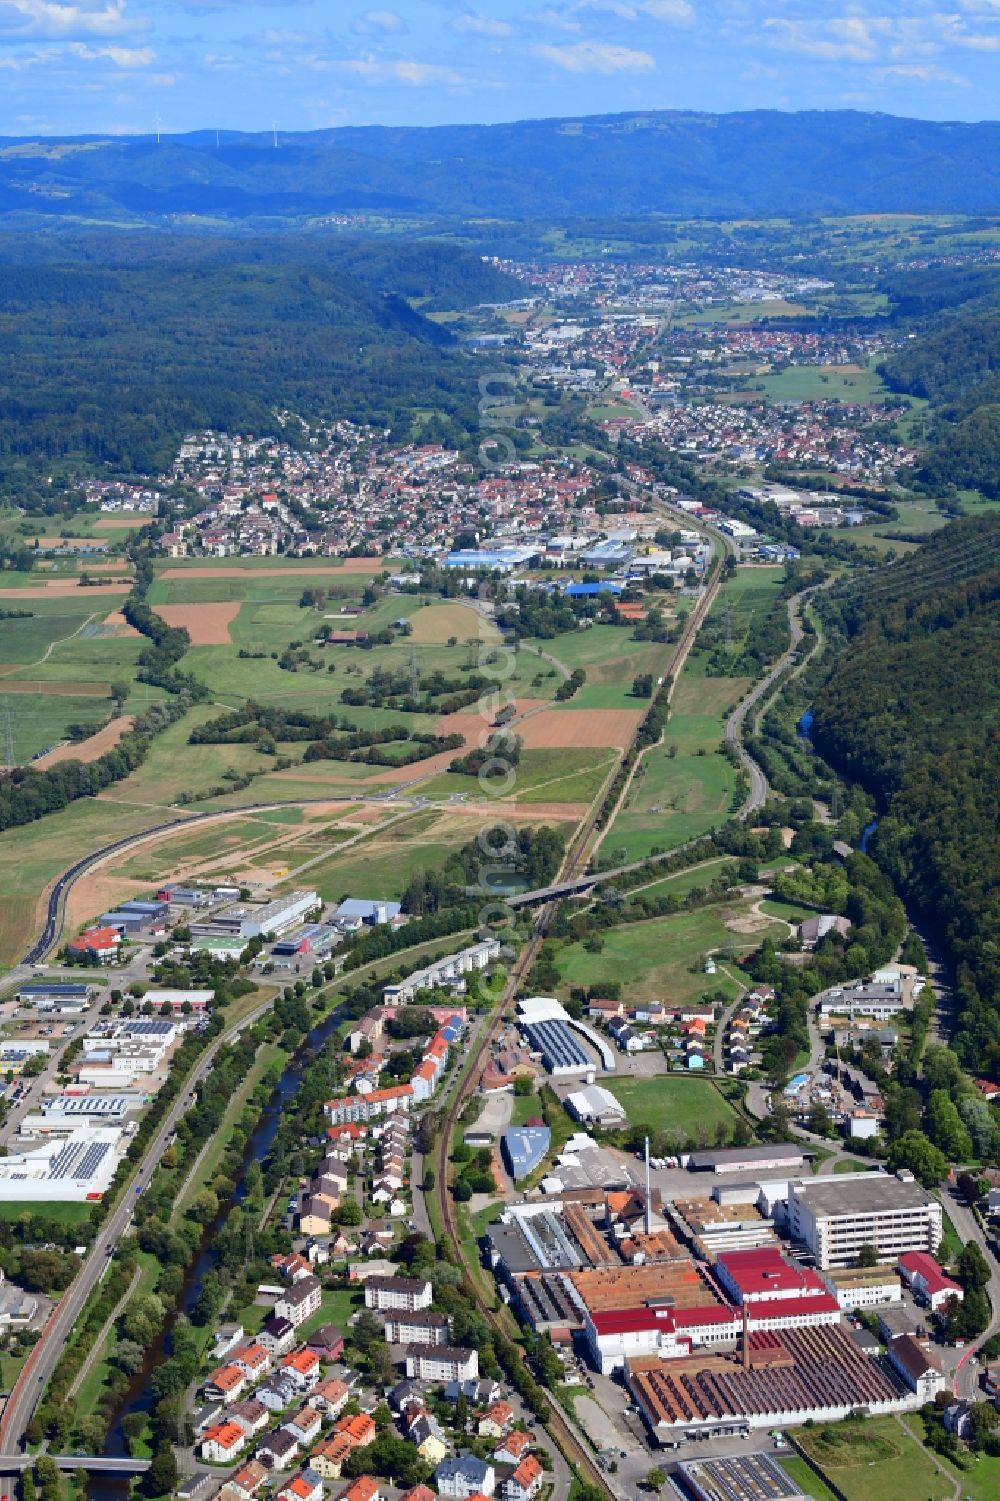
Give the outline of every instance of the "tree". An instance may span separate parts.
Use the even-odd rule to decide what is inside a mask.
[[[530,1097],[534,1092],[534,1081],[529,1075],[519,1075],[515,1078],[514,1087],[514,1095],[519,1098]]]
[[[959,1279],[966,1293],[975,1290],[982,1291],[989,1285],[991,1274],[990,1267],[982,1250],[977,1242],[971,1241],[964,1245],[959,1257],[957,1266]]]
[[[352,1227],[360,1225],[363,1217],[361,1209],[355,1198],[346,1198],[339,1206],[336,1212],[337,1223],[345,1227]]]
[[[857,1259],[858,1266],[862,1268],[869,1268],[877,1266],[879,1262],[878,1252],[874,1246],[870,1244],[865,1244],[860,1248]]]
[[[49,1455],[40,1455],[36,1458],[34,1468],[39,1488],[41,1501],[59,1501],[61,1492],[59,1472],[54,1460]]]
[[[661,1467],[654,1467],[648,1473],[646,1479],[646,1484],[649,1489],[658,1492],[661,1490],[667,1479],[666,1473]]]
[[[813,1134],[825,1137],[832,1137],[836,1132],[829,1112],[822,1102],[818,1101],[811,1107],[808,1118],[808,1128]]]
[[[972,1154],[972,1144],[969,1132],[963,1124],[957,1108],[950,1096],[944,1089],[936,1089],[930,1094],[925,1115],[925,1128],[928,1136],[950,1161],[966,1161]]]
[[[174,1494],[178,1485],[179,1473],[173,1450],[169,1443],[161,1443],[154,1453],[149,1470],[146,1474],[144,1482],[145,1493],[150,1497],[168,1497]]]
[[[908,1131],[892,1144],[888,1157],[888,1165],[891,1171],[896,1171],[900,1168],[908,1168],[925,1188],[933,1187],[947,1177],[949,1170],[948,1161],[943,1152],[931,1142],[923,1132],[916,1130]]]

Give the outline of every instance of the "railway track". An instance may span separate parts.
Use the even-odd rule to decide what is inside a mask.
[[[508,1339],[509,1333],[481,1293],[461,1239],[455,1202],[450,1191],[448,1171],[451,1139],[464,1106],[476,1091],[481,1066],[508,1019],[509,1007],[537,957],[561,898],[556,897],[538,910],[530,936],[518,955],[496,1009],[476,1048],[465,1075],[449,1105],[435,1152],[435,1188],[443,1229],[466,1276],[467,1283],[480,1312],[492,1329]],[[552,1403],[545,1427],[568,1462],[610,1501],[621,1501],[589,1450],[578,1438],[559,1408]],[[571,843],[555,884],[571,882],[582,875],[588,862],[605,795],[603,787]],[[670,670],[685,659],[721,585],[723,557],[718,558],[708,584],[679,639]]]

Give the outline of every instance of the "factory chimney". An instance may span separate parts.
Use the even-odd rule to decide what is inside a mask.
[[[645,1136],[645,1212],[644,1219],[645,1231],[648,1236],[651,1232],[651,1194],[650,1171],[650,1148],[649,1137]]]
[[[750,1364],[749,1355],[748,1300],[744,1297],[742,1304],[742,1341],[741,1362],[744,1370],[748,1370]]]

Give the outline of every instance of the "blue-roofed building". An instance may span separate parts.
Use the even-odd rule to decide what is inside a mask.
[[[603,594],[617,595],[624,591],[625,586],[622,582],[608,580],[610,581],[587,583],[574,583],[568,586],[565,592],[568,598],[575,598],[598,597]]]
[[[686,1063],[689,1071],[698,1071],[704,1069],[704,1059],[703,1055],[694,1051],[688,1053]]]
[[[500,1144],[504,1162],[513,1179],[517,1181],[529,1175],[544,1160],[551,1143],[551,1132],[548,1126],[526,1126],[508,1129],[501,1137]]]

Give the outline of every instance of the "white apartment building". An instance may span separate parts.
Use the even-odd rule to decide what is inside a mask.
[[[895,1260],[901,1253],[910,1250],[936,1251],[943,1234],[941,1205],[906,1173],[894,1176],[875,1171],[790,1185],[788,1204],[789,1229],[792,1239],[807,1245],[822,1269],[855,1265],[862,1247],[872,1246],[881,1260]]]
[[[479,1375],[478,1354],[475,1349],[450,1347],[445,1345],[410,1345],[406,1352],[406,1372],[408,1378],[436,1382],[446,1382],[476,1379]]]
[[[365,1306],[378,1311],[398,1311],[411,1312],[428,1308],[432,1300],[432,1286],[429,1280],[375,1276],[365,1279]]]

